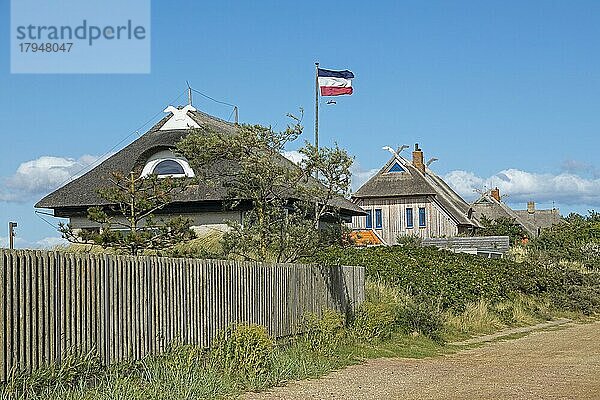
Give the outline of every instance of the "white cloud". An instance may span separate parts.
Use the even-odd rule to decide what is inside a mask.
[[[351,183],[351,188],[352,192],[356,192],[359,188],[379,171],[379,169],[372,169],[366,170],[362,168],[358,162],[356,162],[351,166],[350,170],[352,174]]]
[[[354,192],[361,186],[369,179],[377,173],[379,169],[372,169],[366,170],[362,169],[359,163],[354,162],[350,168],[350,171],[352,175],[351,180],[351,191]],[[300,164],[304,160],[306,159],[306,156],[299,152],[294,150],[283,152],[283,155],[288,159],[296,164]]]
[[[67,241],[61,237],[46,237],[35,242],[35,246],[36,248],[45,249],[52,249],[58,246],[64,245],[68,244],[68,241]]]
[[[557,174],[544,174],[529,172],[511,168],[501,171],[490,177],[480,177],[471,172],[458,170],[449,172],[444,178],[456,191],[467,199],[472,201],[477,195],[474,190],[487,188],[498,187],[502,193],[510,196],[509,201],[513,203],[530,201],[545,202],[555,201],[567,205],[600,205],[600,178],[591,177],[586,178],[567,171]]]
[[[287,151],[283,152],[284,157],[285,157],[294,163],[298,165],[302,163],[302,161],[306,159],[306,156],[298,151],[294,150],[290,150],[292,151]]]
[[[88,167],[97,161],[99,161],[99,157],[90,155],[84,155],[77,159],[51,156],[44,156],[20,164],[15,173],[9,177],[0,178],[2,185],[0,189],[0,201],[9,202],[24,202],[30,200],[35,196],[47,193],[87,171]]]
[[[46,237],[42,239],[32,242],[30,242],[18,236],[14,240],[15,248],[20,249],[52,249],[58,246],[68,244],[66,240],[60,237]],[[0,248],[9,248],[9,243],[8,236],[2,236],[0,239]]]

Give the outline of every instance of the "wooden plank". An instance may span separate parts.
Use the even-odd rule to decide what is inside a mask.
[[[192,269],[189,262],[186,260],[182,260],[182,263],[185,268],[184,271],[184,289],[185,291],[184,296],[186,307],[186,311],[184,314],[185,322],[184,339],[185,343],[192,343],[193,333],[192,326],[193,308],[191,296],[191,275]]]
[[[134,331],[134,337],[135,351],[134,355],[135,359],[141,359],[143,352],[143,344],[144,328],[143,319],[145,315],[143,306],[142,297],[143,290],[142,290],[145,280],[145,257],[139,257],[134,269],[134,320],[135,324]]]
[[[166,272],[161,259],[161,262],[157,264],[158,280],[157,278],[158,301],[159,301],[157,309],[158,317],[159,321],[158,325],[160,328],[159,334],[157,335],[158,343],[158,351],[162,351],[164,348],[164,340],[166,333],[166,327],[167,327],[165,319],[166,313]]]
[[[62,351],[66,346],[66,297],[67,299],[66,290],[66,261],[64,255],[61,255],[56,261],[55,269],[56,271],[56,283],[57,288],[55,293],[57,298],[55,311],[56,319],[56,323],[55,327],[56,331],[55,337],[56,343],[55,359],[58,364],[62,361]]]
[[[8,294],[7,287],[7,274],[8,270],[7,261],[7,255],[6,251],[1,251],[0,258],[0,333],[0,380],[6,381],[7,375],[6,361],[8,356],[7,351],[7,336],[8,330],[7,321],[7,298]]]
[[[45,276],[44,298],[45,300],[45,323],[44,321],[45,327],[44,331],[46,347],[45,356],[46,363],[50,364],[54,362],[53,356],[54,352],[54,333],[53,329],[54,321],[54,307],[55,303],[54,292],[54,274],[53,267],[55,255],[55,252],[49,252],[46,257]]]
[[[68,293],[69,297],[70,312],[69,315],[69,336],[68,351],[73,352],[78,345],[76,337],[78,325],[77,320],[77,283],[76,264],[75,255],[71,254],[69,256],[69,280],[70,284]]]
[[[118,270],[119,278],[117,281],[118,289],[118,302],[117,306],[118,314],[118,326],[119,328],[117,332],[118,360],[123,361],[126,356],[126,339],[125,341],[126,331],[126,274],[127,262],[125,256],[119,256]]]
[[[204,289],[203,316],[203,327],[204,325],[203,334],[204,332],[203,345],[204,347],[208,347],[210,345],[211,335],[211,300],[210,298],[212,285],[211,284],[211,274],[210,261],[206,259],[203,264],[203,271],[204,281],[203,285]]]
[[[124,356],[126,360],[131,357],[133,353],[133,329],[134,325],[133,318],[133,309],[132,304],[133,296],[133,257],[127,257],[125,268],[125,286],[124,290],[125,304],[125,327],[124,331],[125,339],[125,352]]]
[[[86,297],[85,280],[85,255],[78,255],[76,259],[76,291],[77,311],[77,315],[76,319],[77,323],[76,337],[77,339],[77,352],[86,352],[85,336],[86,314],[85,304],[86,302],[85,295]]]
[[[93,291],[92,286],[93,282],[92,280],[94,266],[92,257],[90,257],[90,254],[86,254],[84,260],[84,265],[85,303],[84,330],[83,340],[85,344],[85,351],[88,352],[93,350],[94,345],[96,342],[93,338],[93,325],[92,321],[95,319],[93,307]]]
[[[16,261],[16,254],[12,251],[8,253],[7,265],[10,269],[7,278],[10,282],[7,282],[7,290],[8,294],[7,301],[9,304],[7,312],[7,325],[8,333],[7,337],[8,341],[7,346],[7,362],[6,371],[8,376],[15,366],[17,359],[16,355],[18,351],[17,343],[18,339],[18,300],[16,296],[18,292],[18,267]],[[10,289],[8,289],[8,285],[10,285]]]
[[[120,328],[119,323],[120,316],[119,315],[119,306],[120,302],[118,297],[119,291],[119,282],[121,278],[120,269],[120,259],[117,257],[112,260],[110,269],[111,275],[111,293],[110,312],[111,316],[110,344],[109,342],[111,357],[111,362],[119,362],[119,349],[118,332]]]
[[[44,253],[40,251],[36,251],[35,254],[36,261],[35,282],[35,288],[34,292],[35,302],[34,313],[35,327],[34,334],[36,342],[36,346],[34,349],[34,367],[35,369],[44,364],[44,354],[45,350],[44,335],[44,321],[45,303],[43,295],[44,293],[44,277],[43,273],[45,265],[44,260]]]
[[[138,317],[137,321],[138,325],[137,335],[138,355],[138,360],[146,355],[146,342],[147,326],[146,322],[148,305],[146,296],[147,278],[147,266],[148,256],[141,257],[141,265],[138,264],[136,276],[138,278],[136,283],[137,291],[137,313]]]
[[[162,305],[162,292],[160,284],[161,276],[161,271],[159,262],[155,259],[153,262],[153,269],[154,305],[154,322],[152,332],[152,344],[153,346],[152,351],[157,352],[161,350],[160,343],[160,338],[162,334],[161,303]]]
[[[26,334],[26,271],[27,267],[23,251],[17,251],[17,259],[19,271],[19,291],[17,295],[18,307],[18,330],[19,334],[17,343],[17,347],[19,352],[17,365],[20,370],[24,368],[26,360],[25,352],[26,340],[27,339]]]
[[[139,294],[138,301],[139,305],[140,317],[139,321],[140,327],[139,336],[140,334],[139,342],[140,350],[140,358],[142,358],[148,354],[147,344],[148,326],[148,314],[150,306],[148,296],[148,281],[149,273],[148,269],[149,257],[146,256],[142,259],[144,264],[140,267],[140,271],[143,271],[143,279],[138,280]]]
[[[45,252],[43,256],[43,265],[41,273],[41,279],[43,283],[40,292],[40,302],[42,303],[41,322],[42,326],[41,333],[41,339],[44,344],[44,348],[41,354],[44,364],[48,365],[52,362],[50,358],[51,337],[50,332],[50,319],[51,311],[50,313],[51,304],[53,301],[50,295],[49,289],[51,284],[50,269],[50,261],[52,257],[52,252]]]
[[[100,318],[98,307],[99,303],[98,299],[99,283],[99,278],[98,274],[99,270],[99,261],[97,256],[93,255],[90,258],[90,273],[89,277],[90,283],[90,309],[91,313],[90,332],[89,340],[91,341],[91,348],[99,354],[100,337],[99,333],[98,322]]]
[[[111,363],[110,335],[111,327],[111,321],[110,302],[111,298],[110,294],[111,282],[111,276],[109,259],[107,255],[102,256],[102,264],[101,268],[102,276],[100,281],[102,286],[100,292],[102,296],[101,313],[101,318],[103,329],[101,330],[102,340],[101,338],[102,346],[102,360],[107,365]]]
[[[190,313],[190,343],[197,345],[199,344],[198,332],[197,327],[198,318],[197,285],[197,260],[187,260],[190,264],[189,273],[189,280],[188,287],[189,291]]]

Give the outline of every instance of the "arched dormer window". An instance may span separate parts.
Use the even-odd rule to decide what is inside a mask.
[[[163,150],[152,155],[147,161],[142,171],[141,176],[157,175],[159,177],[172,177],[176,178],[181,177],[194,177],[195,175],[189,164],[185,158],[174,154],[171,150]]]
[[[156,164],[152,172],[152,173],[160,176],[165,175],[186,175],[183,166],[176,160],[168,159],[158,162],[160,163]]]

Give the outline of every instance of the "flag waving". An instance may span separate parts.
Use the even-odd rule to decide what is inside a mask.
[[[327,96],[350,95],[353,93],[352,83],[351,81],[354,76],[352,72],[347,70],[341,71],[335,71],[318,68],[318,83],[321,96]]]

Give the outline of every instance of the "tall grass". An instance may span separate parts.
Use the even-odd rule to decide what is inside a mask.
[[[446,316],[446,330],[450,332],[454,331],[464,335],[465,334],[476,335],[490,333],[504,327],[502,321],[492,312],[488,301],[482,299],[475,303],[468,303],[461,314],[455,315],[448,313]]]

